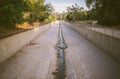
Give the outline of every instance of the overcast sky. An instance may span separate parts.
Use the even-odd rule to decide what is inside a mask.
[[[55,12],[59,12],[60,13],[66,10],[66,8],[77,3],[78,5],[85,8],[86,10],[87,8],[85,2],[85,0],[44,0],[47,2],[45,3],[50,3],[54,6],[55,10]]]

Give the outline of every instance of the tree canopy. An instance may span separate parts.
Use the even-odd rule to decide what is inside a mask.
[[[27,0],[0,0],[0,19],[1,17],[0,21],[0,25],[3,26],[13,26],[14,27],[16,23],[19,23],[20,24],[24,21],[23,16],[23,11],[24,13],[27,9],[29,5]]]
[[[81,7],[77,5],[78,4],[72,5],[73,6],[67,8],[67,12],[66,19],[69,21],[74,21],[89,20],[97,20],[98,24],[103,25],[109,25],[107,26],[116,25],[120,25],[120,19],[119,21],[120,15],[120,0],[114,0],[116,1],[112,0],[86,0],[86,4],[89,9],[90,10],[85,11],[87,10],[85,10]]]
[[[16,24],[21,24],[26,21],[32,22],[37,21],[43,21],[47,18],[48,18],[51,13],[52,13],[53,9],[52,5],[50,4],[44,4],[44,0],[0,0],[0,19],[1,17],[0,22],[0,26],[9,27],[15,27]],[[24,18],[25,13],[27,13],[30,15],[26,18]]]
[[[79,6],[76,4],[75,5],[71,5],[73,6],[67,8],[67,14],[66,18],[68,21],[72,21],[85,20],[86,18],[86,11],[83,11],[84,8]]]
[[[119,25],[120,23],[120,19],[119,21],[120,15],[120,0],[114,0],[116,1],[112,0],[86,0],[86,5],[87,3],[88,8],[91,8],[95,10],[97,14],[96,13],[97,19],[99,24],[104,25]]]

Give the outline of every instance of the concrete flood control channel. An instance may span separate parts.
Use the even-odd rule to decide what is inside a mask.
[[[54,79],[65,79],[66,75],[66,69],[65,56],[64,49],[67,48],[63,35],[62,30],[61,24],[59,24],[58,34],[57,39],[57,43],[55,47],[57,51],[58,61],[57,59],[58,63],[57,68],[55,72],[53,72],[54,76],[55,76]]]

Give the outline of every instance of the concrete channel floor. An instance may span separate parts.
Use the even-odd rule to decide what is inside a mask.
[[[57,56],[57,52],[54,47],[57,41],[58,25],[60,24],[56,23],[53,23],[55,24],[51,25],[51,28],[46,31],[42,34],[41,34],[30,43],[25,46],[18,52],[12,57],[10,58],[6,61],[1,64],[0,65],[0,79],[54,79],[52,73],[53,72],[55,71],[56,67]],[[62,23],[63,34],[68,47],[68,48],[65,49],[66,59],[66,79],[120,79],[120,64],[113,59],[98,48],[95,46],[90,42],[81,36],[75,31],[68,27],[66,24]]]
[[[77,32],[70,28],[69,27],[68,25],[63,23],[63,32],[65,40],[68,46],[68,47],[65,51],[66,55],[67,75],[67,79],[120,79],[120,63],[119,63],[116,61],[111,57],[107,55],[107,54],[97,47],[83,37]]]
[[[45,32],[41,34],[30,43],[23,47],[23,49],[22,49],[18,52],[12,57],[6,61],[4,63],[0,64],[0,79],[53,79],[53,75],[51,74],[54,70],[55,72],[56,66],[56,57],[57,59],[56,55],[56,51],[54,47],[54,46],[56,43],[57,39],[58,25],[56,24],[54,24],[51,28],[46,31]]]

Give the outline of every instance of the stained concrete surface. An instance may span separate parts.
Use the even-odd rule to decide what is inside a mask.
[[[64,37],[66,41],[68,47],[65,52],[66,52],[66,58],[67,72],[66,70],[67,74],[67,79],[120,79],[120,64],[111,57],[108,55],[103,51],[94,45],[86,39],[79,35],[79,33],[75,31],[68,26],[63,23],[63,31]]]
[[[37,27],[27,31],[16,34],[15,34],[11,36],[5,37],[7,38],[0,39],[0,63],[4,62],[4,61],[13,55],[25,45],[28,43],[40,34],[42,34],[45,30],[49,29],[49,25],[48,24],[40,27]]]
[[[25,46],[18,52],[12,57],[10,58],[6,61],[4,63],[0,64],[0,79],[54,79],[54,77],[52,74],[52,72],[54,72],[57,66],[56,64],[57,58],[56,53],[57,53],[54,47],[57,41],[58,25],[58,23],[54,23],[50,26],[52,27],[46,31],[42,34],[41,34],[35,39],[30,43]],[[120,79],[120,64],[111,57],[101,50],[94,45],[90,42],[81,36],[75,31],[73,30],[69,27],[66,24],[62,23],[63,34],[66,42],[67,44],[67,49],[65,49],[66,57],[66,79]]]
[[[42,34],[41,34],[30,43],[23,47],[23,49],[22,49],[13,56],[3,63],[0,64],[0,79],[53,79],[53,77],[52,72],[55,71],[56,67],[56,61],[57,59],[56,54],[56,50],[54,49],[54,45],[55,45],[57,40],[56,36],[57,38],[57,34],[58,30],[57,32],[58,27],[57,27],[58,25],[54,23],[54,25],[52,24],[50,28],[51,29],[49,29]]]

